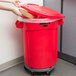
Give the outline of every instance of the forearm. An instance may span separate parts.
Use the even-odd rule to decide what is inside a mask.
[[[1,1],[4,2],[8,2],[12,3],[17,7],[13,7],[0,3],[0,9],[5,10],[11,11],[16,14],[16,15],[21,16],[21,14],[18,8],[18,4],[19,0],[0,0],[1,3]]]
[[[7,2],[12,3],[13,0],[0,0],[0,2]]]
[[[13,8],[3,4],[0,4],[0,9],[5,10],[12,11]]]

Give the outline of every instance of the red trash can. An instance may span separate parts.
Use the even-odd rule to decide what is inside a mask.
[[[19,17],[19,18],[16,22],[16,27],[22,29],[23,39],[24,56],[24,58],[25,68],[31,71],[32,72],[45,72],[49,73],[53,68],[54,70],[54,67],[57,61],[57,52],[58,48],[57,50],[58,38],[58,26],[63,24],[63,20],[62,20],[65,16],[58,12],[52,9],[42,6],[41,6],[34,4],[25,4],[21,5],[21,7],[22,8],[26,10],[30,13],[34,15],[35,17],[35,19],[29,19],[21,17]]]

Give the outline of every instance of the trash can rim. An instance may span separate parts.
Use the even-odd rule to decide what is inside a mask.
[[[61,20],[59,19],[50,19],[46,18],[36,19],[28,19],[20,17],[19,16],[17,20],[22,22],[31,23],[45,23],[50,22],[54,22],[58,20]]]

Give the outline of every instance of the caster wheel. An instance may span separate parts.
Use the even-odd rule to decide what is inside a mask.
[[[36,73],[32,72],[32,76],[35,76],[35,74]]]
[[[50,76],[50,72],[47,72],[47,75]]]

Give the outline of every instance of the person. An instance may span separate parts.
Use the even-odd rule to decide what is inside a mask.
[[[16,7],[16,8],[14,7],[13,7],[0,3],[0,9],[5,10],[11,11],[15,13],[15,14],[19,16],[23,16],[29,18],[29,19],[33,19],[35,17],[33,15],[29,13],[17,8],[17,7],[19,7],[19,5],[20,1],[18,0],[0,0],[0,2],[6,2],[14,4]]]
[[[4,4],[1,2],[6,2],[14,4],[16,7],[19,7],[18,3],[21,1],[18,0],[0,0],[0,9],[5,10],[11,11],[15,13],[16,15],[21,16],[21,14],[18,8],[12,7]]]

